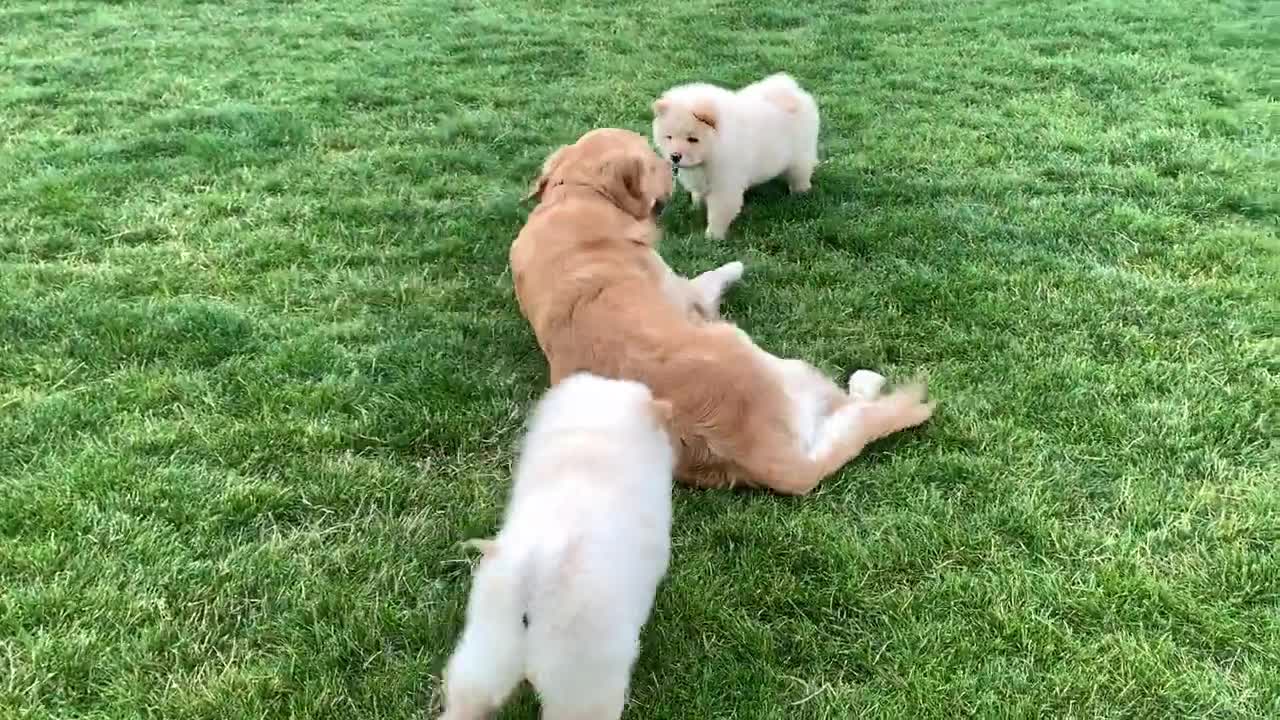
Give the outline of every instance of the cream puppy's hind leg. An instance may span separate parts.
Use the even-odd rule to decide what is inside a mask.
[[[706,197],[708,222],[706,232],[707,236],[716,239],[723,239],[730,225],[740,212],[743,204],[743,191],[740,187],[729,190],[713,189]]]

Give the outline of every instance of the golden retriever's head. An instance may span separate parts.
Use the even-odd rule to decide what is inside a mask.
[[[669,200],[673,191],[671,165],[653,152],[643,137],[631,131],[616,129],[599,129],[589,132],[572,145],[562,146],[547,158],[528,196],[541,200],[544,193],[557,186],[566,185],[585,186],[608,198],[618,207],[637,219],[647,219],[657,216]]]
[[[708,159],[716,139],[719,115],[713,100],[685,91],[662,96],[653,103],[653,139],[660,152],[679,168],[691,168],[700,166]]]

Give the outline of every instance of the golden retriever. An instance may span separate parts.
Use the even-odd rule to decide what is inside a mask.
[[[742,272],[732,264],[690,280],[676,276],[654,250],[659,234],[656,217],[673,192],[671,165],[652,151],[643,136],[626,130],[598,129],[555,151],[545,162],[530,194],[540,201],[511,247],[510,258],[519,305],[549,363],[551,384],[579,371],[641,382],[674,407],[673,425],[681,444],[675,475],[683,483],[704,487],[744,485],[803,495],[860,453],[869,442],[926,421],[933,411],[921,384],[880,395],[881,378],[869,372],[855,373],[848,392],[802,360],[777,358],[761,349],[737,326],[718,319],[719,293]]]

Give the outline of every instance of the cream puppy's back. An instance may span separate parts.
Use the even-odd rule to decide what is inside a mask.
[[[751,137],[745,139],[760,155],[750,182],[753,185],[766,182],[782,174],[797,161],[807,162],[811,167],[817,163],[817,142],[820,123],[816,101],[787,74],[779,73],[743,88],[735,94],[735,101],[747,109],[747,115],[758,121],[749,126]]]

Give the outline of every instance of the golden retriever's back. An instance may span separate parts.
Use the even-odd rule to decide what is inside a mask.
[[[647,383],[657,397],[671,400],[675,413],[674,424],[684,445],[676,476],[703,486],[719,486],[745,480],[724,457],[733,457],[732,448],[710,448],[705,439],[708,429],[748,436],[746,398],[767,402],[778,390],[770,384],[755,382],[757,359],[737,337],[739,330],[724,322],[691,322],[685,309],[673,304],[660,288],[665,267],[656,262],[651,249],[653,227],[628,227],[633,222],[590,198],[567,194],[536,210],[512,246],[511,259],[518,300],[548,360],[551,384],[578,371]],[[725,426],[744,423],[739,430]]]

